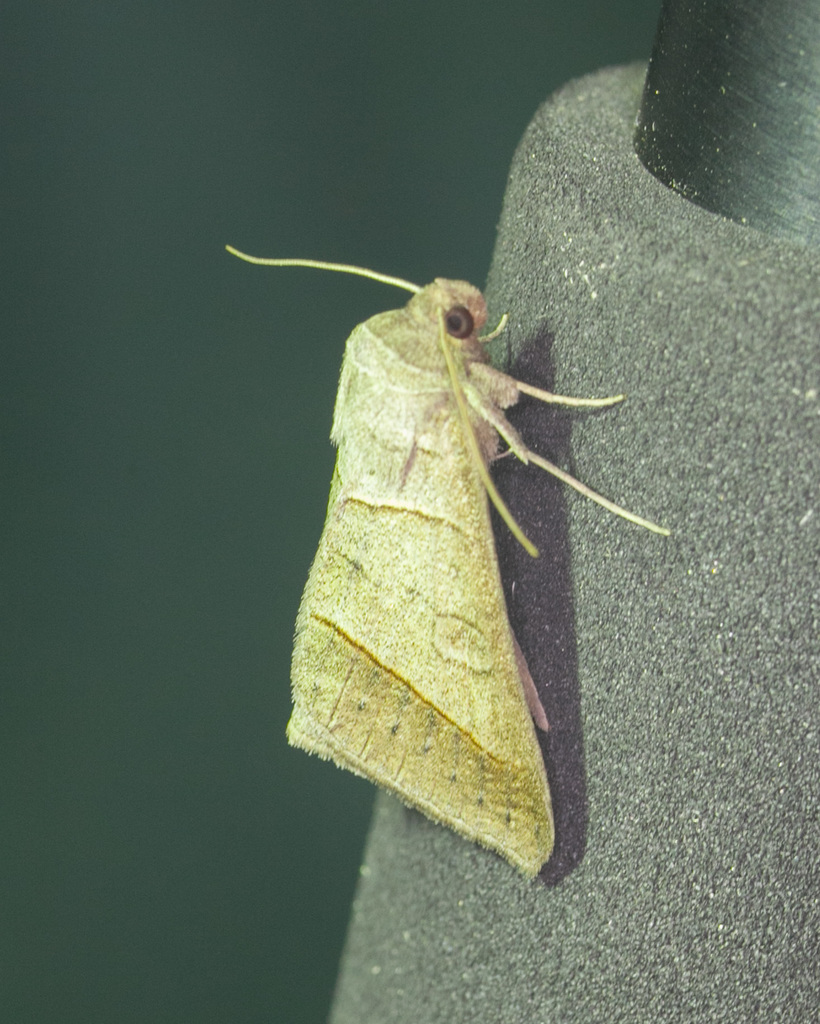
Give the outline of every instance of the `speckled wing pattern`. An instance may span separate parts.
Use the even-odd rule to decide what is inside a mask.
[[[376,782],[433,819],[501,854],[528,876],[536,874],[551,852],[553,841],[551,802],[541,753],[524,693],[500,580],[486,494],[459,419],[439,342],[439,311],[456,306],[469,308],[479,329],[486,316],[480,292],[465,283],[438,280],[409,301],[407,307],[376,316],[355,329],[347,343],[332,432],[338,451],[325,526],[298,613],[292,667],[293,713],[287,729],[289,742]],[[476,412],[474,426],[484,452],[495,451],[496,433]],[[469,359],[463,359],[460,370],[469,377]]]

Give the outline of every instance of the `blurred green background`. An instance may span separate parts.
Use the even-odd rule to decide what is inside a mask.
[[[658,0],[478,3],[280,2],[6,2],[0,13],[2,144],[2,551],[0,1004],[4,1020],[21,1022],[318,1022],[327,1014],[372,801],[371,786],[286,746],[291,635],[298,602],[323,519],[334,453],[327,441],[344,339],[356,322],[407,297],[370,282],[310,271],[251,268],[224,253],[226,241],[259,255],[303,256],[360,263],[423,283],[440,274],[484,283],[512,151],[538,103],[565,80],[599,67],[648,57],[659,6]]]

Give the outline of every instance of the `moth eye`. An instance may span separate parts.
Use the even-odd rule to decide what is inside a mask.
[[[466,338],[474,331],[474,321],[472,316],[468,309],[463,306],[454,306],[445,315],[445,326],[447,333],[456,338]]]

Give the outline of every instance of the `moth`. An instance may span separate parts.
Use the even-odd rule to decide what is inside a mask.
[[[292,663],[293,712],[286,731],[290,743],[373,781],[433,819],[502,856],[532,878],[551,855],[554,838],[550,793],[535,726],[547,730],[547,719],[523,655],[509,625],[489,514],[488,497],[521,544],[534,556],[538,554],[498,494],[487,468],[499,454],[499,438],[522,463],[533,462],[610,510],[657,533],[669,532],[611,503],[529,449],[503,413],[523,395],[575,406],[606,406],[624,398],[580,399],[558,396],[516,380],[489,365],[485,342],[498,334],[479,336],[488,314],[482,293],[467,282],[439,279],[424,287],[358,267],[305,260],[255,258],[228,247],[235,256],[262,265],[308,266],[360,274],[414,293],[405,307],[378,314],[355,328],[346,343],[331,434],[337,453],[324,528],[298,612]]]

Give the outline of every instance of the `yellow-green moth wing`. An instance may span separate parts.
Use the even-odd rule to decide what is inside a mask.
[[[298,614],[292,669],[294,709],[288,728],[289,742],[377,782],[435,820],[496,851],[532,877],[552,852],[554,833],[550,794],[532,718],[545,730],[548,723],[524,657],[508,623],[488,511],[489,499],[520,544],[534,557],[539,553],[502,500],[488,471],[501,437],[519,461],[535,464],[615,514],[662,536],[670,531],[615,504],[529,448],[503,414],[523,394],[566,406],[605,407],[626,397],[580,398],[558,395],[514,379],[490,366],[483,345],[504,330],[506,314],[494,332],[482,338],[477,334],[487,318],[483,295],[469,283],[439,279],[426,287],[365,268],[310,259],[254,257],[228,246],[236,257],[260,265],[309,267],[361,275],[414,293],[406,307],[373,317],[353,330],[346,346],[331,436],[338,450],[325,527]]]
[[[326,522],[299,611],[292,666],[294,710],[288,728],[289,742],[375,781],[433,819],[500,853],[527,875],[534,875],[549,856],[554,841],[550,797],[541,752],[526,698],[500,580],[484,482],[461,421],[439,341],[441,317],[453,308],[467,310],[473,328],[459,343],[459,373],[470,387],[470,363],[485,361],[475,336],[486,315],[481,293],[464,282],[438,281],[419,292],[404,308],[374,317],[355,329],[346,346],[332,433],[338,452]],[[496,452],[496,428],[471,407],[470,422],[485,463]]]

